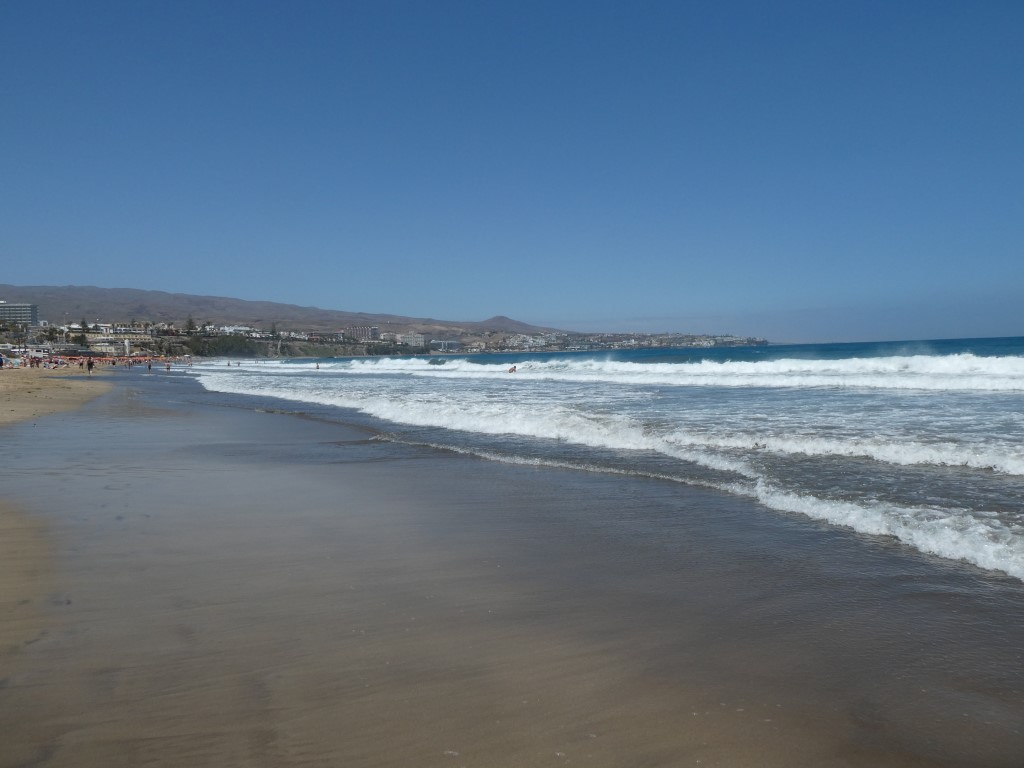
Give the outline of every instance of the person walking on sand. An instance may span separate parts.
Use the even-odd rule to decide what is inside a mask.
[[[88,374],[90,375],[93,373],[94,363],[93,359],[89,358],[86,365],[88,370]]]

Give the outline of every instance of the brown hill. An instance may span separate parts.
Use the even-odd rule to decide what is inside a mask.
[[[333,332],[355,325],[376,325],[384,332],[421,332],[433,334],[534,333],[554,331],[501,316],[482,321],[452,321],[333,310],[264,301],[250,301],[224,297],[206,296],[124,288],[104,288],[89,286],[17,286],[0,284],[0,301],[38,304],[40,318],[55,324],[77,323],[83,318],[90,322],[137,322],[172,323],[182,328],[190,315],[197,324],[244,325],[265,329],[274,324],[278,330],[306,330]]]

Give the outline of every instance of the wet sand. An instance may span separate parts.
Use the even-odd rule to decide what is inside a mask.
[[[16,509],[0,500],[0,682],[10,672],[23,649],[39,639],[45,625],[40,605],[52,589],[52,552],[45,528],[39,521],[18,513]]]
[[[3,500],[10,496],[9,484],[18,482],[17,478],[6,476],[0,491],[0,681],[4,680],[14,658],[26,647],[40,638],[45,626],[40,605],[52,587],[52,560],[51,543],[41,522],[23,515],[12,505]],[[109,390],[110,385],[98,376],[91,380],[81,379],[70,370],[16,369],[5,367],[0,370],[0,427],[74,409]]]
[[[496,464],[372,439],[374,434],[342,424],[255,409],[249,402],[206,394],[180,377],[124,373],[114,390],[80,410],[0,429],[0,481],[29,516],[18,572],[34,571],[45,594],[28,638],[5,654],[0,693],[0,766],[511,766],[565,764],[604,766],[1015,766],[1024,752],[1021,584],[775,515],[725,497],[645,480]]]

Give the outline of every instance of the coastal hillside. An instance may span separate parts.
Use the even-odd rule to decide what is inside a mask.
[[[251,301],[225,297],[206,296],[126,288],[103,288],[91,286],[19,286],[0,284],[0,301],[38,304],[41,318],[53,324],[77,322],[83,318],[89,321],[173,323],[181,328],[191,316],[196,324],[241,325],[265,328],[273,324],[280,330],[301,330],[335,332],[350,326],[377,325],[382,332],[440,334],[524,333],[530,334],[554,331],[501,316],[479,321],[453,321],[326,309],[265,301]]]

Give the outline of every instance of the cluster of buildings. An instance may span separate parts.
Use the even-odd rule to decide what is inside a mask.
[[[381,332],[379,326],[351,326],[345,329],[344,335],[349,338],[362,343],[373,343],[377,342],[406,345],[411,348],[423,348],[430,345],[431,338],[421,333],[409,333]]]
[[[315,344],[375,344],[380,343],[403,344],[420,352],[431,343],[430,338],[418,333],[381,333],[378,326],[352,326],[336,333],[266,330],[244,325],[196,326],[190,321],[183,330],[171,323],[118,323],[78,321],[55,325],[40,317],[38,305],[0,301],[0,332],[6,331],[7,343],[0,343],[0,350],[40,357],[86,353],[107,356],[125,356],[150,354],[165,345],[160,342],[172,337],[197,336],[208,338],[220,336],[237,336],[254,341],[288,341]]]
[[[376,325],[354,325],[337,332],[291,331],[266,330],[243,325],[197,326],[190,319],[183,330],[170,323],[89,323],[85,319],[55,327],[40,318],[38,305],[0,301],[0,328],[7,328],[9,343],[0,345],[0,349],[17,350],[19,343],[26,351],[30,343],[37,354],[74,354],[84,352],[113,356],[127,356],[167,351],[170,337],[200,337],[237,336],[275,346],[280,354],[282,342],[328,345],[364,345],[367,353],[372,354],[378,349],[389,354],[405,349],[408,353],[437,352],[464,352],[570,351],[653,347],[707,347],[767,344],[767,340],[727,335],[654,334],[574,334],[561,332],[507,333],[492,331],[459,334],[453,331],[447,338],[436,338],[421,332],[384,332]]]

